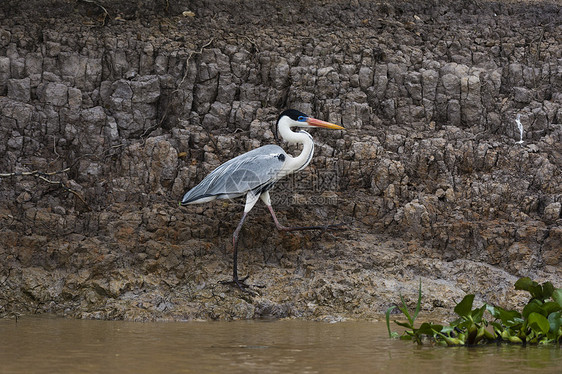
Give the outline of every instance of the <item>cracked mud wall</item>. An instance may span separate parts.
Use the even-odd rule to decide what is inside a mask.
[[[562,10],[555,2],[367,2],[331,1],[275,5],[258,1],[128,2],[35,1],[22,4],[10,0],[0,7],[0,189],[0,314],[44,312],[87,318],[163,319],[285,317],[320,318],[371,318],[380,314],[402,293],[414,299],[420,277],[426,294],[425,311],[449,307],[467,291],[485,301],[517,304],[519,296],[511,287],[519,275],[558,282],[562,274],[562,45]],[[241,235],[240,272],[264,287],[255,298],[216,283],[230,277],[231,236],[242,211],[242,202],[217,202],[180,209],[177,204],[183,194],[221,163],[245,151],[277,141],[273,124],[280,111],[288,106],[345,126],[346,132],[313,131],[317,151],[309,168],[271,190],[280,219],[289,224],[346,221],[350,230],[333,234],[277,234],[266,209],[257,205]],[[520,113],[523,130],[523,144],[514,118]]]

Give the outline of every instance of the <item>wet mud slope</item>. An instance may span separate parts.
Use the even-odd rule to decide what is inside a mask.
[[[414,304],[420,279],[424,294],[424,312],[448,311],[466,293],[476,293],[478,300],[512,307],[523,300],[512,285],[521,275],[562,286],[562,7],[554,1],[298,1],[286,6],[263,1],[26,1],[7,0],[0,7],[0,316],[11,316],[23,313],[49,313],[80,318],[144,320],[230,319],[292,317],[321,320],[377,318],[402,295]],[[276,142],[275,119],[287,106],[346,127],[345,131],[314,131],[316,153],[308,169],[278,184],[271,192],[279,219],[287,225],[346,222],[347,231],[278,233],[263,203],[254,208],[241,234],[239,272],[258,287],[254,296],[218,282],[231,277],[231,235],[243,211],[243,199],[179,208],[180,197],[222,162],[259,146]]]

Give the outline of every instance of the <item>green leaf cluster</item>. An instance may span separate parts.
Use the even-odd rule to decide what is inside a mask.
[[[424,322],[417,328],[413,325],[420,309],[422,295],[420,282],[417,305],[413,314],[409,313],[404,298],[400,295],[402,305],[388,308],[386,312],[386,320],[389,336],[412,340],[420,344],[427,340],[443,346],[473,345],[504,342],[518,344],[554,344],[562,342],[562,289],[555,289],[551,282],[539,284],[527,277],[518,280],[515,284],[515,289],[529,291],[531,298],[521,312],[514,310],[507,310],[500,307],[486,304],[473,310],[474,294],[468,294],[455,306],[454,311],[459,317],[446,326],[429,322]],[[390,330],[390,314],[396,307],[407,317],[407,322],[393,321],[398,325],[408,329],[401,335]]]

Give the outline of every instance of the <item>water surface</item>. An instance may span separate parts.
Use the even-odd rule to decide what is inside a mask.
[[[419,347],[409,342],[388,339],[385,324],[381,322],[354,322],[330,323],[298,321],[181,322],[141,323],[114,321],[71,320],[55,318],[39,318],[23,317],[16,321],[12,319],[0,320],[0,373],[249,373],[489,373],[562,373],[562,350],[558,347],[525,347],[507,345],[487,347],[465,348]]]

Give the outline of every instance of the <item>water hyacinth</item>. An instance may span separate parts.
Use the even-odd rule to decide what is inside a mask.
[[[479,344],[500,343],[525,344],[556,344],[562,342],[562,289],[555,289],[551,281],[539,284],[527,277],[519,279],[515,284],[515,289],[528,291],[531,298],[521,312],[514,310],[507,310],[500,307],[484,303],[481,307],[473,309],[474,294],[468,294],[455,306],[454,311],[459,317],[447,326],[425,322],[416,329],[414,322],[421,304],[421,280],[416,310],[412,318],[401,295],[402,305],[388,308],[386,312],[386,319],[389,336],[414,341],[419,344],[429,341],[438,345],[451,346],[471,346]],[[390,331],[390,313],[397,307],[408,319],[407,323],[394,320],[397,325],[408,328],[401,337],[398,333]]]

